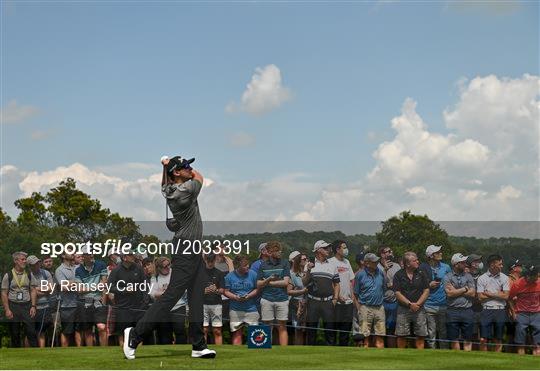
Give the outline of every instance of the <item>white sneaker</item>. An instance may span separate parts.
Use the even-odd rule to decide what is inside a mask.
[[[206,348],[200,351],[192,350],[191,358],[215,358],[216,356],[216,351]]]
[[[134,329],[133,327],[129,327],[124,330],[124,337],[123,350],[125,358],[129,360],[135,359],[135,354],[136,348],[129,347],[130,339],[131,330],[132,332]]]

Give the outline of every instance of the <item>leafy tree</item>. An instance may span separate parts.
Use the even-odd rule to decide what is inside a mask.
[[[401,255],[407,251],[412,251],[417,253],[420,258],[424,256],[426,247],[432,244],[437,245],[442,245],[445,249],[445,255],[450,254],[453,249],[447,232],[434,222],[426,215],[415,215],[408,211],[404,211],[397,216],[392,217],[382,223],[382,230],[376,234],[376,238],[378,246],[391,246],[396,254]]]

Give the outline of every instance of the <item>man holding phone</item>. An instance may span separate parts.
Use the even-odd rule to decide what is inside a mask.
[[[288,345],[288,336],[286,324],[288,319],[289,299],[287,292],[287,288],[290,280],[290,265],[286,260],[281,258],[282,250],[281,244],[277,241],[271,241],[267,243],[266,248],[270,256],[267,261],[263,261],[258,272],[257,282],[257,286],[261,291],[261,313],[262,321],[271,325],[274,320],[278,321],[279,342],[282,347]]]
[[[426,339],[427,346],[432,349],[436,348],[436,339],[446,340],[446,293],[444,287],[441,282],[447,274],[451,272],[450,266],[442,262],[442,246],[430,245],[426,249],[427,262],[421,264],[420,269],[425,273],[429,280],[430,293],[424,305],[427,317],[427,329],[428,335]],[[449,349],[449,344],[445,340],[438,343],[440,349]]]

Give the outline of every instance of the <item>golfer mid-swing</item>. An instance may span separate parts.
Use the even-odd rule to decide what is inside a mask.
[[[189,331],[192,342],[192,357],[199,358],[212,358],[216,357],[216,352],[207,348],[203,330],[203,308],[205,273],[205,267],[201,254],[194,254],[190,249],[186,252],[186,247],[193,246],[193,242],[202,240],[203,226],[198,205],[197,198],[203,183],[202,175],[190,167],[194,159],[187,160],[177,156],[170,159],[162,158],[163,169],[162,192],[173,215],[180,228],[175,233],[172,243],[174,247],[179,247],[172,253],[172,270],[169,284],[162,296],[154,303],[150,307],[138,322],[136,326],[125,329],[123,350],[126,359],[134,359],[136,348],[146,334],[151,333],[156,323],[165,318],[165,314],[169,312],[182,296],[186,289],[188,290],[189,320]]]

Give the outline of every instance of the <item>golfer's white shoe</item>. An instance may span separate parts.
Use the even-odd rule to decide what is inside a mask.
[[[199,351],[193,350],[192,351],[191,357],[194,358],[215,358],[216,356],[216,351],[205,348],[205,349]]]
[[[124,337],[123,350],[125,358],[129,360],[135,359],[135,354],[136,348],[130,347],[130,338],[131,332],[135,330],[134,329],[133,327],[129,327],[124,330]]]

